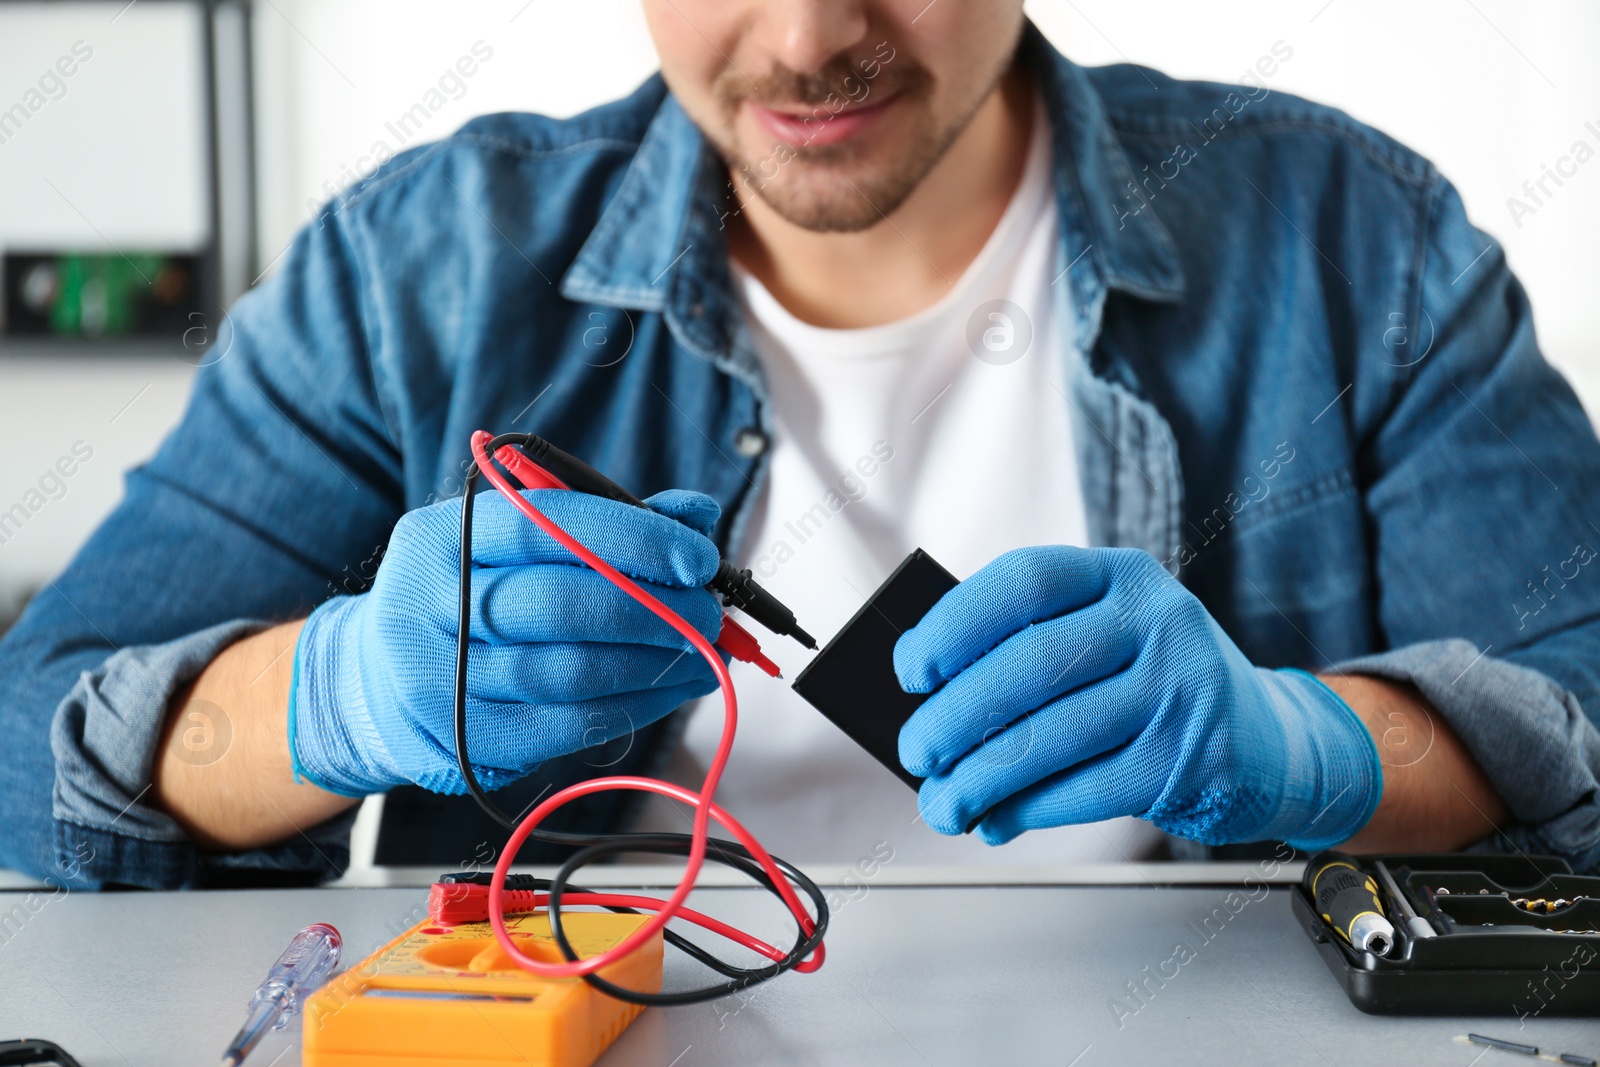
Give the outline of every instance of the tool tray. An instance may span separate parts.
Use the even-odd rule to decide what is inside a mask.
[[[1419,916],[1428,921],[1437,933],[1433,938],[1415,937],[1385,892],[1381,896],[1397,942],[1388,957],[1355,949],[1320,916],[1302,884],[1291,890],[1292,909],[1354,1006],[1372,1014],[1435,1015],[1600,1016],[1600,877],[1575,876],[1566,862],[1555,857],[1488,854],[1390,854],[1356,858],[1363,871],[1377,879],[1375,862],[1382,861]],[[1572,901],[1559,909],[1532,913],[1512,901]]]

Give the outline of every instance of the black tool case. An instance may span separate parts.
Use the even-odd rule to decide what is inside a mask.
[[[1396,945],[1386,958],[1355,949],[1318,915],[1303,885],[1292,889],[1292,909],[1354,1006],[1367,1013],[1407,1015],[1600,1016],[1600,877],[1575,876],[1566,862],[1555,857],[1467,853],[1463,854],[1398,854],[1358,857],[1361,867],[1378,881],[1386,912],[1396,931]],[[1433,925],[1436,937],[1415,937],[1377,876],[1375,861],[1382,861],[1418,915]],[[1530,911],[1516,901],[1573,902],[1552,910]]]

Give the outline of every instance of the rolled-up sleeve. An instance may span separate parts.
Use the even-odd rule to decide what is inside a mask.
[[[1541,673],[1483,652],[1463,639],[1419,643],[1388,653],[1346,661],[1330,669],[1337,673],[1365,674],[1414,685],[1472,753],[1517,823],[1489,839],[1502,850],[1559,855],[1579,870],[1600,870],[1600,735],[1575,696]],[[1432,730],[1404,739],[1411,748],[1401,758],[1407,761],[1426,759],[1435,734]]]
[[[50,741],[57,768],[52,803],[55,817],[84,827],[125,832],[149,840],[173,840],[174,824],[151,808],[135,805],[149,788],[152,758],[165,720],[165,709],[175,693],[198,675],[213,658],[237,640],[266,628],[266,623],[230,622],[160,645],[124,649],[81,675],[55,712]],[[220,725],[231,737],[231,723]]]
[[[268,626],[265,622],[242,620],[223,624],[164,644],[123,649],[80,677],[55,712],[49,742],[57,765],[52,798],[56,848],[63,875],[74,874],[69,865],[87,872],[138,871],[141,882],[167,885],[224,884],[237,880],[258,883],[280,877],[296,880],[334,878],[348,866],[348,830],[353,813],[332,819],[275,847],[230,854],[204,853],[194,848],[181,828],[161,810],[143,803],[150,788],[151,766],[171,698],[229,645]],[[234,726],[225,709],[213,706],[190,712],[195,722],[181,724],[177,743],[186,744],[190,759],[212,764],[228,757]]]
[[[0,761],[0,865],[81,887],[119,885],[164,888],[313,881],[346,866],[348,815],[302,831],[273,848],[228,854],[201,852],[153,800],[151,779],[163,722],[174,695],[225,647],[264,626],[300,618],[332,594],[352,591],[348,576],[379,556],[403,508],[402,467],[371,366],[374,341],[366,322],[363,274],[339,216],[332,211],[300,236],[278,275],[235,305],[211,365],[200,368],[186,415],[147,465],[128,473],[124,498],[62,574],[44,587],[0,644],[0,735],[7,739],[7,758]],[[227,709],[215,709],[211,723],[177,724],[180,740],[233,727]]]

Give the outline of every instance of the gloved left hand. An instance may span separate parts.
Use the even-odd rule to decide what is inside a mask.
[[[977,833],[989,844],[1001,844],[1028,830],[1135,814],[1178,836],[1210,844],[1279,839],[1309,851],[1348,839],[1370,819],[1383,790],[1375,742],[1353,711],[1323,683],[1301,671],[1260,669],[1250,663],[1195,598],[1147,553],[1138,550],[1043,547],[1008,552],[951,591],[895,645],[897,678],[907,692],[934,693],[901,729],[900,758],[910,772],[926,778],[918,802],[927,825],[946,834],[962,833],[981,815]]]
[[[486,790],[517,780],[547,759],[589,748],[657,721],[688,701],[717,689],[717,677],[675,630],[559,545],[496,492],[484,492],[476,504],[471,576],[470,657],[465,679],[468,741],[476,775]],[[298,640],[287,719],[291,764],[295,775],[331,792],[360,797],[409,782],[445,794],[467,791],[457,764],[454,705],[458,637],[461,498],[412,509],[398,521],[371,591],[324,602],[307,619]],[[638,507],[578,492],[539,488],[522,494],[564,530],[643,586],[711,641],[720,633],[722,614],[709,584],[721,561],[709,535],[719,515],[715,500],[698,493],[668,490]]]

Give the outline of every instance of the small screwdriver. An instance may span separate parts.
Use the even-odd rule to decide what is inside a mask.
[[[238,1067],[254,1048],[269,1029],[282,1029],[300,1008],[306,996],[323,985],[337,965],[341,954],[342,938],[336,928],[319,922],[300,931],[271,968],[266,979],[256,990],[250,1003],[247,1020],[222,1056],[223,1067]]]
[[[1426,939],[1437,936],[1437,932],[1429,921],[1418,914],[1383,861],[1374,861],[1374,867],[1399,912],[1399,917],[1413,938]]]
[[[1380,956],[1388,955],[1395,943],[1395,928],[1384,915],[1376,884],[1370,876],[1362,872],[1354,859],[1341,853],[1329,851],[1320,854],[1306,867],[1303,883],[1314,903],[1316,912],[1349,943],[1359,951],[1368,951]]]
[[[536,435],[528,435],[525,454],[509,444],[496,451],[495,458],[528,487],[548,486],[551,475],[558,483],[551,488],[567,488],[649,510],[645,503],[587,464]],[[799,626],[794,612],[756,582],[749,569],[740,570],[723,558],[709,587],[722,595],[724,606],[736,606],[776,635],[792,637],[808,649],[817,650],[817,641]],[[539,466],[545,468],[549,475],[542,478]],[[538,466],[527,463],[530,457]]]

